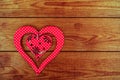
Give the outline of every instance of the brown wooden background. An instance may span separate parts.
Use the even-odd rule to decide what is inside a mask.
[[[120,0],[0,0],[0,80],[120,80]],[[52,25],[59,26],[64,33],[65,37],[65,43],[63,48],[59,55],[49,64],[47,66],[38,77],[37,77],[32,69],[24,60],[18,53],[15,48],[13,42],[13,36],[15,32],[19,27],[25,25],[32,25],[36,27],[36,29],[40,30],[43,27],[47,25]],[[49,53],[53,51],[53,47],[49,51]],[[28,52],[31,56],[31,53],[25,48]]]

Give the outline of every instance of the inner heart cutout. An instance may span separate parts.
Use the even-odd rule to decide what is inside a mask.
[[[26,42],[26,44],[30,50],[35,56],[35,59],[38,61],[41,56],[51,47],[52,42],[52,38],[51,37],[47,35],[43,35],[37,34],[38,35],[32,34],[30,34],[27,39]]]
[[[47,64],[53,60],[59,53],[63,46],[64,42],[64,38],[63,34],[61,30],[55,26],[47,26],[44,28],[43,28],[39,31],[38,31],[34,28],[31,26],[24,26],[20,28],[19,28],[14,35],[14,44],[17,50],[24,59],[26,60],[36,73],[37,75],[41,73],[41,71],[45,68]],[[26,54],[21,44],[21,41],[23,37],[26,34],[30,34],[27,39],[26,44],[32,53],[35,55],[36,59],[38,59],[50,48],[52,43],[52,38],[47,34],[52,34],[56,39],[56,46],[54,51],[43,61],[39,67],[37,67],[33,60]],[[30,38],[31,37],[33,38]],[[35,48],[36,47],[38,48]]]

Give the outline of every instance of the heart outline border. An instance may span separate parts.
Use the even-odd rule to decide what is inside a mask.
[[[14,35],[14,44],[17,50],[20,54],[27,62],[33,69],[35,71],[36,75],[40,74],[42,71],[46,66],[49,62],[50,62],[58,55],[64,44],[64,37],[63,33],[60,29],[55,26],[47,26],[38,31],[34,28],[31,26],[23,26],[17,30]],[[22,47],[21,42],[22,39],[25,34],[29,34],[27,33],[32,33],[36,34],[40,33],[41,34],[49,33],[53,35],[54,35],[54,36],[56,39],[57,44],[54,51],[43,61],[39,67],[37,67],[33,60],[27,55]]]

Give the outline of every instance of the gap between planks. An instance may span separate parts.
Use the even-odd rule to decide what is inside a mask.
[[[0,17],[1,18],[120,18],[120,17]]]

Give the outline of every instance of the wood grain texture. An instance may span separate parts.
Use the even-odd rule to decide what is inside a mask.
[[[45,80],[119,80],[120,78],[120,52],[62,52],[50,63],[47,66],[42,72],[40,75],[36,76],[34,72],[30,66],[26,63],[18,53],[19,52],[0,52],[0,79],[3,80],[42,80],[40,79]]]
[[[65,36],[65,43],[63,48],[62,51],[120,51],[120,19],[116,19],[100,18],[16,18],[0,18],[0,41],[2,41],[0,44],[0,51],[16,51],[16,48],[14,47],[13,38],[15,31],[20,27],[24,25],[31,25],[35,26],[36,29],[39,30],[43,27],[47,25],[52,25],[59,26],[59,27],[63,32]],[[49,50],[53,50],[53,47],[52,49]]]
[[[0,3],[0,17],[120,17],[120,1],[118,0],[50,0],[52,1],[48,0],[1,0]]]
[[[120,80],[120,0],[0,0],[0,80]],[[30,66],[24,60],[16,50],[14,46],[13,39],[14,34],[17,29],[24,25],[32,25],[38,30],[47,25],[53,25],[57,26],[63,31],[65,38],[65,43],[63,48],[59,55],[51,62],[50,62],[40,75],[36,76],[34,72]],[[45,54],[43,56],[38,62],[34,60],[34,55],[30,52],[28,50],[24,42],[23,45],[25,48],[27,54],[35,61],[36,65],[40,65],[41,62],[54,50],[55,44],[53,44],[53,47]],[[25,36],[23,40],[25,43]]]

